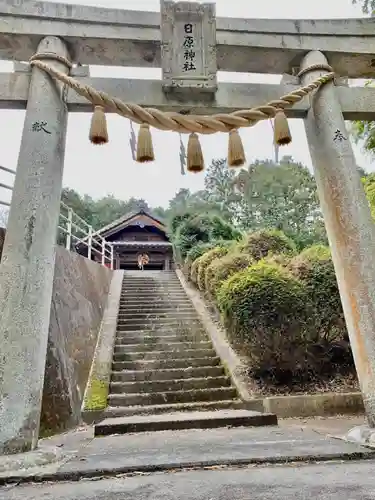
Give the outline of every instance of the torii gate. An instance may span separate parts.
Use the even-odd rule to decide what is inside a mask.
[[[280,118],[279,143],[289,142],[283,107],[288,118],[303,118],[350,338],[369,423],[375,427],[375,228],[358,174],[352,148],[346,133],[344,119],[375,119],[375,90],[371,88],[348,88],[345,79],[375,77],[374,20],[284,20],[216,19],[214,5],[164,2],[161,13],[118,10],[26,0],[16,6],[6,0],[0,0],[0,58],[18,61],[33,61],[28,64],[16,62],[12,73],[0,75],[0,108],[27,108],[0,275],[0,454],[32,450],[37,444],[54,267],[54,248],[62,182],[68,112],[91,111],[97,105],[91,132],[92,142],[107,142],[104,111],[115,111],[143,125],[138,142],[138,159],[152,159],[153,155],[149,125],[164,129],[190,133],[190,168],[199,170],[204,166],[196,132],[211,133],[217,130],[230,131],[229,147],[236,154],[230,163],[241,164],[245,160],[237,129],[276,115]],[[125,66],[163,67],[163,81],[89,78],[89,64]],[[216,70],[284,74],[281,85],[216,83]],[[116,100],[104,98],[94,90],[101,90]],[[127,101],[140,106],[124,106]],[[144,106],[155,109],[142,112]],[[76,80],[64,78],[68,74]]]

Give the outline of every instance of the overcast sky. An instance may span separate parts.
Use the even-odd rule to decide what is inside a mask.
[[[180,175],[179,154],[179,139],[177,134],[152,130],[156,157],[156,162],[141,165],[133,162],[128,144],[129,132],[129,123],[124,118],[110,114],[108,118],[110,143],[103,147],[93,147],[87,139],[90,120],[90,114],[70,114],[67,142],[64,176],[64,185],[97,198],[109,194],[125,200],[132,196],[144,198],[152,205],[167,205],[168,201],[180,188],[201,189],[203,185],[203,174],[189,174],[184,176]],[[216,9],[218,17],[267,18],[340,18],[362,16],[360,8],[352,5],[350,0],[316,0],[312,1],[282,0],[216,0]],[[16,169],[24,115],[22,111],[0,111],[1,123],[12,123],[11,127],[2,127],[0,158],[0,164]],[[273,157],[272,135],[270,122],[262,122],[253,128],[244,130],[242,134],[248,161],[258,158]],[[311,167],[311,162],[306,141],[303,125],[300,120],[294,120],[290,123],[294,142],[289,146],[281,149],[281,154],[292,155],[294,159]],[[161,71],[154,69],[102,67],[90,67],[91,76],[110,77],[161,79]],[[159,11],[159,0],[85,0],[75,1],[65,0],[65,3],[81,4],[107,7],[154,11]],[[213,136],[203,137],[201,142],[207,164],[212,158],[225,157],[227,146],[227,135],[216,134]],[[225,73],[218,72],[219,81],[276,83],[280,81],[280,76],[252,75]],[[356,148],[357,161],[359,165],[372,170],[371,162]],[[0,71],[11,71],[12,64],[4,61],[0,66]],[[10,182],[10,178],[0,172],[0,180]],[[0,190],[0,197],[5,200],[8,194]]]

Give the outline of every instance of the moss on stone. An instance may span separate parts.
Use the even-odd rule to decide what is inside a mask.
[[[103,410],[107,407],[108,389],[108,384],[101,380],[93,378],[90,382],[90,386],[85,398],[85,410],[90,411],[94,411]]]

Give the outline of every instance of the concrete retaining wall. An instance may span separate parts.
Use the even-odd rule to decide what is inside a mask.
[[[112,364],[113,352],[117,328],[117,318],[120,305],[120,301],[124,271],[116,270],[112,279],[108,297],[107,305],[105,309],[92,364],[86,388],[82,409],[82,417],[85,422],[89,424],[101,420],[102,415],[108,404],[107,400],[109,391]]]
[[[81,418],[81,405],[93,357],[113,272],[107,268],[60,247],[56,247],[56,256],[55,271],[45,375],[41,423],[41,434],[46,435],[69,428],[78,424]]]
[[[301,417],[324,416],[330,416],[346,414],[364,414],[364,407],[361,393],[356,392],[354,393],[326,393],[307,395],[281,396],[267,397],[263,399],[263,405],[264,411],[274,413],[280,418]]]

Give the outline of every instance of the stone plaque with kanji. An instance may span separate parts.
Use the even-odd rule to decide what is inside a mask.
[[[163,89],[167,91],[174,90],[182,90],[186,89],[209,92],[216,92],[217,88],[216,39],[216,25],[215,4],[209,3],[201,4],[194,2],[175,2],[167,1],[162,3],[161,22],[161,48],[163,83]]]

